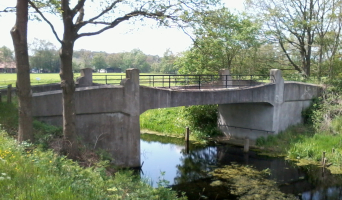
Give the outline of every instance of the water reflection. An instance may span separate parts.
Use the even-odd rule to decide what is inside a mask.
[[[229,188],[224,189],[219,187],[213,187],[209,184],[213,182],[208,173],[216,168],[234,163],[252,166],[258,170],[270,169],[270,174],[268,178],[276,181],[281,191],[288,194],[294,194],[299,199],[307,200],[342,199],[342,194],[341,187],[342,180],[341,176],[336,176],[332,175],[326,170],[322,177],[322,169],[314,166],[302,167],[297,167],[290,162],[286,161],[282,158],[273,158],[261,156],[254,152],[250,152],[247,154],[243,153],[243,149],[230,146],[198,146],[191,144],[189,146],[189,153],[187,153],[184,143],[184,140],[180,139],[153,135],[143,134],[141,142],[141,159],[144,163],[142,168],[143,172],[143,176],[150,178],[156,187],[162,172],[165,172],[164,179],[168,181],[170,185],[173,185],[173,189],[185,191],[190,199],[200,199],[205,197],[209,199],[235,199],[239,197],[229,194]]]

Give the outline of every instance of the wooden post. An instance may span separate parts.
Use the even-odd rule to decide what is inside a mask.
[[[249,138],[247,137],[245,137],[244,150],[245,153],[249,152]]]
[[[12,99],[12,84],[9,84],[7,90],[7,103],[11,103]]]
[[[322,166],[324,164],[325,160],[325,153],[327,152],[323,151],[322,156]]]
[[[186,127],[185,140],[185,149],[186,147],[185,151],[186,149],[186,154],[189,154],[189,136],[190,132],[189,127]]]
[[[190,135],[189,127],[186,127],[185,140],[185,141],[189,141],[189,133]]]

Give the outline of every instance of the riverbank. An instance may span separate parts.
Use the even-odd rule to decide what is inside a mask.
[[[82,149],[82,159],[74,161],[66,158],[66,156],[56,153],[52,147],[57,144],[62,135],[62,129],[35,121],[33,123],[36,142],[33,144],[27,143],[17,144],[16,137],[18,126],[18,113],[16,104],[12,103],[0,102],[0,199],[86,199],[92,200],[99,199],[166,199],[170,200],[181,199],[186,199],[186,197],[177,197],[176,192],[166,187],[162,179],[156,188],[152,187],[151,183],[129,170],[120,170],[110,165],[104,154],[99,151],[91,151],[88,149]]]

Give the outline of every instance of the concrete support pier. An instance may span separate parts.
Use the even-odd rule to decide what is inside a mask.
[[[254,97],[262,95],[258,102],[245,102],[241,99],[241,103],[219,104],[219,127],[227,136],[231,136],[242,139],[248,137],[253,140],[263,136],[266,137],[269,135],[277,134],[290,126],[303,122],[302,115],[302,111],[310,106],[313,97],[318,96],[321,92],[321,88],[306,84],[293,82],[285,83],[280,70],[276,69],[272,69],[270,72],[270,81],[274,86],[269,87],[268,91],[261,94],[256,90],[252,95]],[[261,102],[263,98],[267,99],[267,101]]]

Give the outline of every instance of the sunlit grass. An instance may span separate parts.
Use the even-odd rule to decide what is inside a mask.
[[[153,188],[145,181],[141,181],[139,177],[133,175],[132,172],[126,171],[116,172],[115,177],[106,174],[105,168],[108,162],[99,162],[96,166],[88,168],[82,168],[77,163],[62,156],[58,156],[51,151],[43,151],[39,149],[35,149],[32,145],[25,143],[18,145],[16,141],[7,136],[5,132],[1,129],[0,134],[0,199],[21,199],[19,200],[33,199],[37,200],[44,199],[92,199],[152,199],[177,199],[176,194],[169,189],[164,187]]]
[[[165,108],[155,109],[149,110],[140,115],[140,125],[142,129],[146,129],[154,131],[165,134],[166,135],[183,136],[185,132],[185,128],[183,124],[181,123],[180,118],[181,116],[180,111],[181,107],[178,107],[174,108]]]
[[[303,159],[316,162],[318,164],[320,164],[322,160],[322,155],[324,151],[329,164],[336,166],[342,166],[342,134],[320,133],[315,132],[311,126],[307,125],[298,125],[293,127],[292,127],[285,131],[273,136],[263,137],[257,139],[257,145],[263,147],[267,149],[268,154],[275,155],[284,155],[291,159]]]
[[[36,85],[45,84],[56,83],[60,82],[60,77],[58,73],[31,73],[30,76],[31,85]],[[2,86],[6,86],[10,84],[12,84],[12,87],[15,87],[16,82],[17,78],[15,73],[0,73],[0,87]],[[80,76],[80,74],[75,72],[74,77],[76,77]]]

